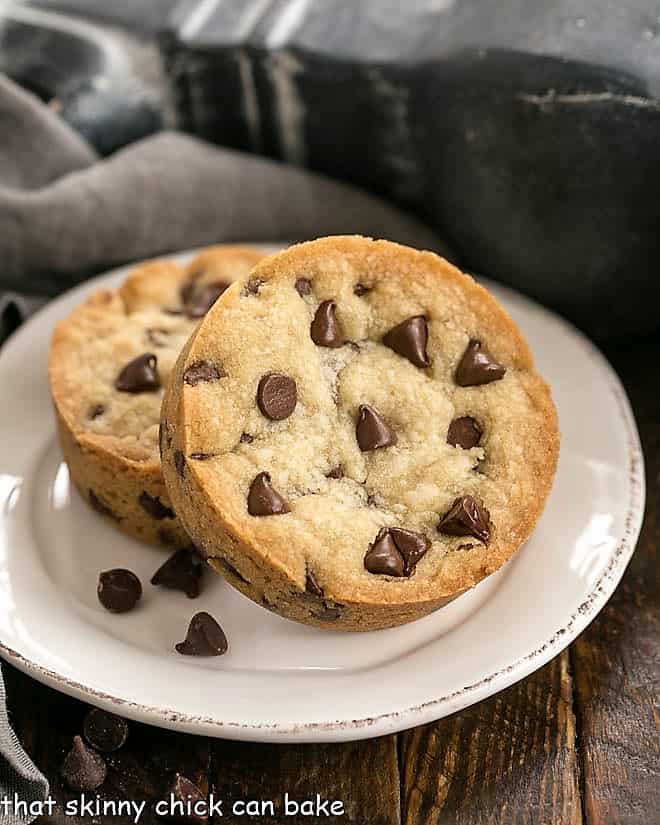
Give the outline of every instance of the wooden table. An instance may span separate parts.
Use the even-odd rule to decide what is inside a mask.
[[[160,798],[166,777],[178,770],[223,799],[280,799],[286,791],[298,799],[320,796],[345,802],[345,815],[333,818],[285,817],[280,810],[274,817],[236,817],[226,808],[221,822],[309,823],[330,822],[381,825],[531,823],[538,825],[617,825],[651,825],[660,822],[659,683],[660,595],[657,554],[660,531],[660,339],[660,335],[643,340],[609,345],[604,349],[626,385],[634,407],[644,446],[648,487],[646,520],[637,550],[621,585],[604,610],[579,639],[549,664],[515,686],[452,717],[407,732],[370,741],[323,745],[260,745],[193,737],[132,723],[128,744],[109,760],[109,775],[100,793],[110,799]],[[20,740],[49,779],[53,796],[60,802],[72,796],[62,787],[58,769],[75,733],[79,733],[86,706],[45,687],[4,664],[11,717]],[[43,822],[92,822],[88,819],[65,818],[59,805],[57,814]],[[157,822],[151,812],[145,812],[140,823]]]

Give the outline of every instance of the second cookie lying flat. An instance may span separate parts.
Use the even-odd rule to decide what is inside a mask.
[[[162,406],[163,472],[174,506],[195,543],[217,569],[248,597],[289,618],[334,629],[365,630],[405,623],[438,608],[498,569],[525,542],[542,510],[554,474],[558,450],[557,420],[548,388],[536,372],[521,333],[489,293],[439,257],[387,242],[340,236],[301,244],[265,261],[225,293],[193,335],[178,360]]]

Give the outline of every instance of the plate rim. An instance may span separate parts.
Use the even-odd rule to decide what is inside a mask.
[[[112,695],[58,673],[30,659],[0,639],[0,656],[21,671],[56,690],[137,721],[199,735],[253,741],[301,742],[324,741],[347,741],[380,736],[431,722],[463,709],[516,683],[544,665],[571,644],[599,613],[616,589],[635,550],[644,519],[646,489],[643,452],[631,404],[619,377],[604,355],[586,335],[567,320],[525,295],[489,279],[479,277],[479,282],[516,302],[521,302],[569,335],[581,346],[586,357],[595,363],[614,398],[625,437],[629,491],[623,533],[610,552],[608,562],[578,608],[543,643],[505,666],[447,694],[401,709],[355,719],[289,724],[265,722],[243,722],[186,714],[173,709],[151,706]],[[137,261],[104,272],[62,293],[32,315],[0,348],[0,359],[39,322],[41,315],[53,310],[53,303],[91,289],[96,282],[120,275],[141,262]],[[194,255],[197,248],[159,257],[184,260]],[[281,245],[254,243],[249,245],[274,250]]]

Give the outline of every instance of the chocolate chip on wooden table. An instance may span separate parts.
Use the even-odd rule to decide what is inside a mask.
[[[191,825],[206,825],[209,820],[207,799],[199,787],[186,777],[179,773],[176,773],[172,782],[168,788],[166,798],[182,804],[174,806],[175,816],[167,816],[168,820]]]
[[[169,589],[179,590],[183,592],[190,598],[197,598],[200,593],[200,586],[204,568],[201,560],[194,550],[187,548],[183,548],[176,551],[154,574],[151,579],[151,584],[155,586],[162,586]]]
[[[124,366],[116,380],[115,387],[119,391],[131,393],[151,392],[160,388],[161,384],[157,368],[157,357],[152,353],[144,353],[131,361]]]
[[[98,600],[108,611],[116,613],[123,613],[133,609],[141,597],[142,589],[140,581],[136,575],[127,569],[118,568],[100,572],[97,590]]]
[[[313,342],[319,346],[331,348],[336,348],[342,346],[345,340],[341,331],[336,315],[336,303],[331,300],[326,300],[321,303],[316,311],[310,328],[310,332]]]
[[[470,449],[479,445],[482,434],[481,428],[476,420],[469,416],[463,416],[453,419],[449,426],[447,436],[447,443],[454,447],[458,446],[464,449]]]
[[[75,791],[92,791],[102,785],[106,778],[107,768],[104,759],[98,754],[86,746],[80,736],[75,736],[72,748],[66,756],[62,765],[61,774],[68,787]]]
[[[119,522],[120,519],[112,510],[93,490],[89,489],[88,492],[89,502],[93,509],[102,515],[110,518],[114,521]]]
[[[211,615],[206,612],[199,612],[191,619],[185,640],[175,645],[177,652],[183,655],[202,656],[216,656],[224,654],[228,647],[227,639],[221,627]]]
[[[183,377],[184,382],[191,386],[195,386],[201,382],[210,382],[219,380],[227,375],[221,367],[208,361],[198,361],[189,366],[184,372]]]
[[[364,563],[366,569],[372,573],[401,577],[408,577],[414,572],[416,565],[428,550],[430,543],[423,535],[402,528],[392,527],[385,527],[380,530],[374,542],[369,548],[365,556]]]
[[[139,503],[143,509],[156,520],[162,520],[166,518],[175,518],[175,513],[171,508],[163,504],[158,496],[154,497],[150,496],[145,490],[140,494]]]
[[[291,415],[295,409],[297,402],[297,388],[295,380],[285,374],[275,372],[264,375],[260,380],[257,391],[257,401],[259,408],[265,417],[277,421],[285,419]]]
[[[96,404],[89,407],[87,417],[90,420],[94,420],[101,416],[105,413],[106,407],[102,404]]]
[[[311,294],[311,282],[309,279],[301,277],[296,280],[295,284],[295,288],[298,293],[301,297],[307,295]]]
[[[416,366],[422,368],[429,366],[431,362],[427,354],[426,349],[428,338],[428,326],[426,316],[419,315],[408,318],[391,329],[384,335],[383,342],[386,346],[407,359]]]
[[[483,346],[479,340],[471,339],[456,369],[455,380],[458,385],[464,387],[481,385],[502,379],[506,372],[506,368],[495,360]]]
[[[261,472],[256,476],[251,484],[248,496],[247,505],[249,514],[255,516],[267,516],[290,513],[290,509],[289,505],[285,498],[272,486],[270,475],[265,472]]]
[[[364,403],[359,408],[356,426],[356,437],[361,451],[368,451],[395,445],[398,441],[397,435],[374,408]]]
[[[193,289],[191,294],[189,294],[184,304],[186,313],[189,318],[195,319],[204,317],[218,299],[231,284],[223,281],[218,281],[204,286],[198,289]]]
[[[90,745],[99,751],[107,753],[113,752],[121,748],[126,742],[128,735],[128,724],[124,719],[116,715],[97,708],[92,708],[85,717],[83,725],[83,731],[85,738]]]
[[[441,519],[437,526],[439,532],[447,535],[458,536],[473,536],[486,544],[490,539],[490,514],[481,501],[470,495],[465,495],[455,499],[450,509]]]

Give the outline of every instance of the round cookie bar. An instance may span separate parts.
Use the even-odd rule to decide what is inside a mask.
[[[291,619],[332,629],[363,630],[388,627],[414,620],[447,603],[499,568],[525,542],[541,512],[555,472],[559,440],[556,415],[548,387],[533,367],[531,356],[518,328],[487,291],[440,257],[388,242],[356,237],[331,237],[297,245],[259,264],[250,275],[227,290],[195,332],[178,359],[162,405],[163,473],[175,507],[196,545],[216,569],[249,598]]]
[[[264,255],[254,249],[219,245],[202,251],[187,267],[166,259],[149,262],[135,269],[119,289],[100,289],[56,327],[50,347],[49,375],[61,446],[74,484],[92,507],[129,534],[147,542],[178,546],[189,545],[189,540],[170,503],[161,472],[158,441],[161,402],[166,380],[183,345],[213,302],[231,282],[247,273]]]

